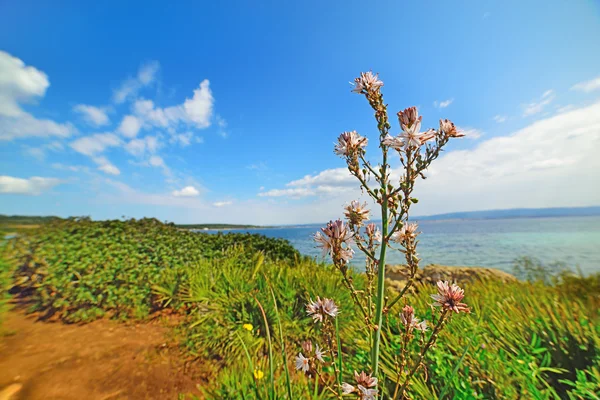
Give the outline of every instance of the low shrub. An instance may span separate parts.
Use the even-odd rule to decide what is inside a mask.
[[[93,320],[106,314],[117,317],[129,317],[142,318],[154,311],[167,307],[178,308],[182,303],[174,303],[183,282],[187,282],[189,273],[201,262],[222,259],[230,248],[239,248],[239,262],[250,262],[255,253],[261,253],[266,259],[290,262],[301,258],[298,252],[285,240],[268,238],[258,235],[233,233],[212,235],[189,232],[153,219],[122,221],[92,221],[86,218],[59,220],[20,234],[16,238],[9,240],[4,250],[5,257],[15,269],[12,292],[27,300],[31,310],[44,312],[72,322]]]

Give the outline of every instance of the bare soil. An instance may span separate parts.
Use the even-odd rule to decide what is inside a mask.
[[[168,338],[169,329],[162,323],[125,324],[109,320],[100,320],[87,324],[80,325],[57,322],[43,322],[14,309],[7,314],[0,337],[0,400],[45,400],[58,399],[62,400],[176,399],[180,393],[200,395],[198,388],[208,377],[202,365],[187,363],[175,341]]]

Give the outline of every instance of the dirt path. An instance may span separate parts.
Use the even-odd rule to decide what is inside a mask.
[[[0,398],[22,385],[16,394],[12,395],[11,400],[42,400],[59,399],[63,400],[170,399],[177,399],[179,393],[198,393],[197,385],[202,384],[204,377],[200,365],[184,371],[184,361],[176,345],[166,340],[168,329],[157,323],[130,325],[121,324],[114,321],[102,320],[83,325],[69,325],[61,323],[40,322],[17,311],[10,311],[3,328],[9,335],[0,337]]]

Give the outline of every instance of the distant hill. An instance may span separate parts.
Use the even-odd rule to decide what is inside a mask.
[[[0,224],[28,225],[29,224],[40,224],[49,222],[60,219],[59,217],[55,216],[32,216],[10,215],[6,215],[0,214]]]
[[[600,216],[600,206],[595,206],[591,207],[572,207],[550,208],[524,208],[514,209],[494,210],[463,212],[448,213],[426,216],[422,216],[414,217],[414,219],[423,221],[428,220],[470,219],[492,219],[515,218],[532,218],[559,217],[596,216]]]

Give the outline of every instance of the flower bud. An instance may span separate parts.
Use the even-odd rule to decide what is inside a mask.
[[[404,111],[399,111],[397,114],[402,130],[406,131],[412,127],[416,122],[421,120],[422,117],[419,118],[417,108],[413,106],[405,109]]]
[[[311,353],[313,348],[312,343],[311,341],[304,341],[302,344],[302,349],[307,353]]]

